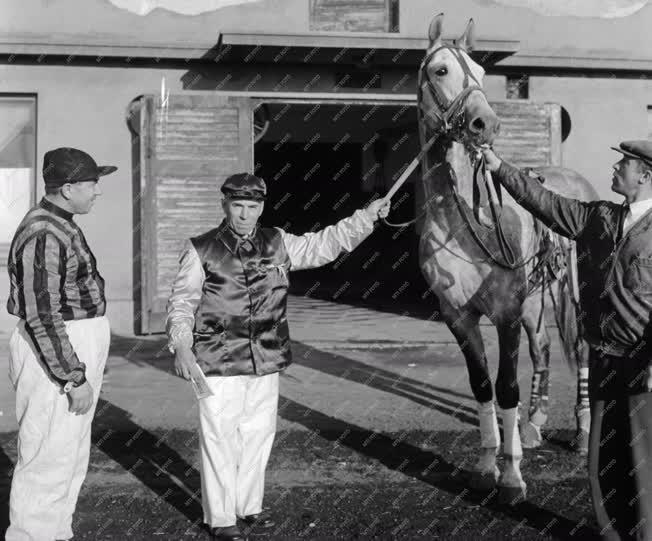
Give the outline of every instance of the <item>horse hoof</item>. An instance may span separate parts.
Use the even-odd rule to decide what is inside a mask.
[[[497,498],[499,504],[513,506],[526,501],[526,487],[524,482],[521,486],[499,486]]]
[[[577,453],[581,456],[584,456],[588,454],[589,442],[589,434],[587,431],[579,429],[574,437],[570,442],[570,446],[573,452]]]
[[[491,491],[496,488],[498,478],[498,474],[493,472],[479,471],[475,471],[471,473],[470,486],[473,490],[487,492]]]
[[[529,421],[523,424],[521,428],[521,443],[523,448],[531,449],[539,447],[542,445],[543,439],[541,433],[541,428],[533,423]]]

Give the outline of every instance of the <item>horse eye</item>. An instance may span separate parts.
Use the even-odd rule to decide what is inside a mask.
[[[447,75],[448,71],[446,67],[441,67],[443,68],[440,68],[434,73],[438,76],[443,76]]]

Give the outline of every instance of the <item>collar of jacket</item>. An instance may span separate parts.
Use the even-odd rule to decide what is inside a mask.
[[[68,221],[73,221],[73,214],[63,209],[44,197],[43,197],[39,204],[40,207],[55,215]]]
[[[259,229],[259,225],[257,224],[249,236],[245,239],[236,234],[228,224],[225,218],[219,226],[216,237],[222,241],[232,254],[236,254],[239,246],[248,241],[253,245],[257,252],[261,252],[261,240],[258,235]]]
[[[648,235],[651,225],[652,227],[652,208],[649,208],[641,215],[629,226],[628,230],[623,233],[620,238],[621,240],[627,237],[636,237],[644,233]],[[620,226],[619,230],[622,234],[627,211],[629,210],[627,206],[623,205],[623,208],[620,220]]]

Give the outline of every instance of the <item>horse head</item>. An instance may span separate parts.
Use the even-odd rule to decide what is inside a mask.
[[[420,120],[425,128],[433,134],[446,135],[452,139],[473,147],[483,144],[492,144],[501,124],[488,102],[482,87],[484,69],[471,59],[468,53],[472,50],[474,25],[471,19],[462,35],[451,45],[443,44],[442,39],[443,14],[439,14],[432,20],[429,30],[429,46],[420,67],[418,89],[418,99]]]

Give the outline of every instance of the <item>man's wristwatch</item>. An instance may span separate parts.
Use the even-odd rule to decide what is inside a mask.
[[[74,382],[70,381],[69,381],[64,385],[63,389],[63,393],[67,394],[68,393],[74,388]]]

